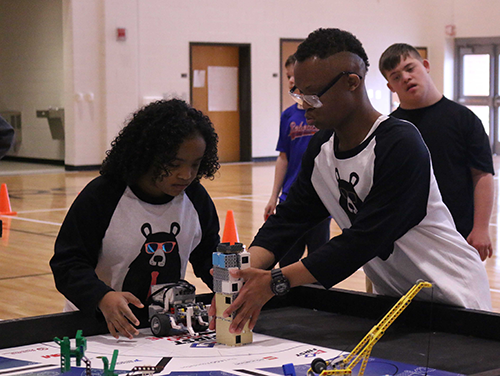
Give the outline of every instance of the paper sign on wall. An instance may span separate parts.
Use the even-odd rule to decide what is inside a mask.
[[[208,66],[208,111],[238,111],[238,67]]]
[[[205,87],[205,81],[206,71],[204,70],[194,70],[193,73],[193,88],[201,88]]]

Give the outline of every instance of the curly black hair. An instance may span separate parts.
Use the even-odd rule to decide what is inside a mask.
[[[217,147],[218,143],[218,137],[209,118],[183,101],[178,99],[154,101],[134,113],[131,119],[121,131],[111,144],[111,149],[106,152],[106,157],[101,165],[100,174],[118,179],[128,184],[133,184],[153,167],[153,179],[158,179],[164,174],[169,175],[169,167],[176,156],[180,146],[184,140],[192,138],[198,134],[202,136],[206,144],[206,149],[197,174],[196,181],[203,177],[213,178],[219,167]]]
[[[317,57],[321,59],[325,59],[339,52],[350,52],[359,56],[363,61],[368,71],[369,63],[367,55],[360,41],[352,34],[350,32],[334,28],[321,28],[314,31],[308,35],[307,39],[300,44],[295,55],[297,61],[302,62],[311,57]]]

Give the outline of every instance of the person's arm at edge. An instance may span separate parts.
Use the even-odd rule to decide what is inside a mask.
[[[284,181],[286,173],[288,166],[288,160],[287,156],[285,152],[280,152],[277,158],[275,168],[275,173],[273,187],[271,196],[265,208],[264,213],[264,220],[266,220],[270,215],[274,214],[278,199],[283,186]]]
[[[486,172],[471,168],[472,177],[474,189],[474,217],[473,228],[466,241],[475,248],[479,252],[480,256],[483,261],[487,258],[492,256],[493,252],[493,248],[489,234],[489,224],[492,210],[494,193],[494,188],[493,177],[491,173]]]

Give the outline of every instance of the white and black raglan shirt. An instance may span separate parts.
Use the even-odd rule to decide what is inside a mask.
[[[146,305],[152,284],[175,282],[184,277],[188,261],[192,264],[194,272],[212,289],[213,281],[210,271],[212,264],[212,255],[220,241],[219,234],[219,222],[215,207],[208,193],[200,183],[195,181],[180,195],[155,199],[146,195],[136,187],[112,181],[108,178],[100,176],[89,183],[80,193],[69,210],[61,228],[55,244],[55,253],[50,263],[58,290],[81,311],[95,312],[99,301],[109,291],[130,291]],[[147,307],[138,316],[147,317]]]
[[[302,169],[285,202],[279,205],[275,215],[270,217],[259,231],[251,245],[263,247],[274,253],[276,261],[280,259],[297,238],[313,225],[331,215],[343,231],[302,261],[305,267],[325,288],[329,288],[352,274],[361,267],[373,283],[375,293],[393,296],[402,296],[420,279],[433,283],[433,289],[422,289],[417,298],[468,308],[491,310],[491,300],[487,275],[478,253],[456,230],[450,212],[443,203],[432,169],[429,153],[417,129],[411,123],[382,115],[374,124],[369,134],[361,144],[352,150],[339,152],[336,144],[337,140],[333,131],[320,131],[312,139],[302,161]]]

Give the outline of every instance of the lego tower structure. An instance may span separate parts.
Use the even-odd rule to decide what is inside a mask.
[[[233,346],[237,346],[253,342],[252,331],[248,327],[248,321],[241,333],[235,334],[228,332],[233,319],[233,315],[226,318],[223,317],[223,313],[236,298],[243,284],[241,279],[232,277],[229,272],[233,269],[245,269],[250,267],[250,253],[246,251],[243,244],[237,242],[233,244],[227,242],[218,244],[217,251],[213,253],[214,286],[216,309],[216,337],[217,343]]]

